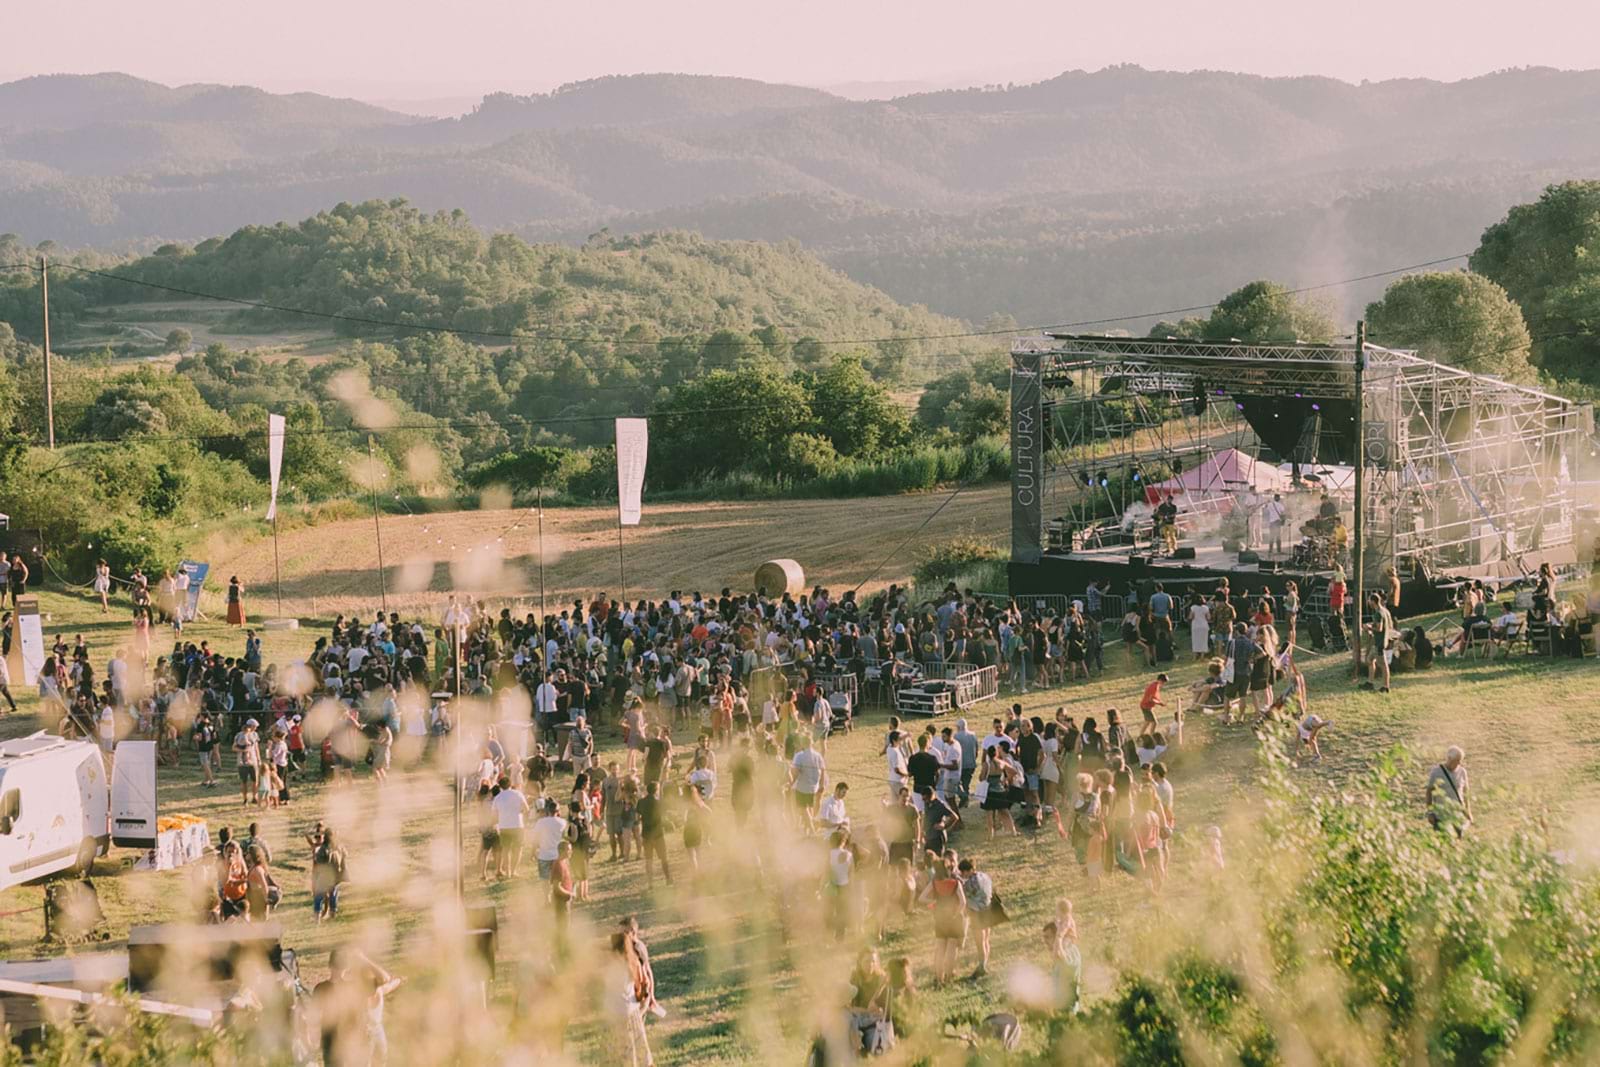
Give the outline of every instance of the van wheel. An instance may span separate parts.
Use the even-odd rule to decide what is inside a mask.
[[[98,852],[98,843],[94,837],[85,837],[80,845],[75,865],[72,870],[77,877],[86,877],[92,873],[92,868]]]

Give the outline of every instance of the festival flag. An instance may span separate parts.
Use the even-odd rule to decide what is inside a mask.
[[[274,521],[276,513],[276,506],[284,448],[285,422],[284,415],[268,414],[269,463],[271,492],[269,506],[266,513],[266,521]]]
[[[617,418],[615,424],[617,468],[619,495],[619,525],[639,525],[642,513],[642,492],[648,452],[648,420],[641,418]]]

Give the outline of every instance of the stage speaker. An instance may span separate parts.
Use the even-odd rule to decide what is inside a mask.
[[[1238,562],[1242,564],[1251,563],[1260,563],[1261,559],[1260,554],[1253,550],[1241,550],[1238,554]]]
[[[1327,647],[1327,634],[1320,615],[1307,613],[1305,615],[1307,629],[1312,649],[1319,652],[1326,651]]]
[[[1148,555],[1129,554],[1128,561],[1130,565],[1138,567],[1147,567],[1151,561],[1152,557]]]
[[[1395,449],[1390,424],[1382,420],[1366,420],[1363,425],[1363,458],[1366,465],[1380,469],[1389,469],[1393,466]]]
[[[1276,574],[1281,572],[1283,568],[1282,561],[1270,559],[1261,559],[1258,568],[1260,573],[1265,574]]]
[[[128,939],[128,987],[133,993],[163,989],[190,989],[197,985],[234,981],[253,970],[270,971],[281,956],[281,925],[271,921],[260,923],[230,923],[222,925],[168,924],[132,927]]]
[[[1196,549],[1192,546],[1178,546],[1174,550],[1170,558],[1177,560],[1192,560],[1196,559]]]

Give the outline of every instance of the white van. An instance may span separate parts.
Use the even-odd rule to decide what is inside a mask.
[[[0,743],[0,890],[69,869],[86,873],[97,856],[107,853],[110,845],[109,819],[110,795],[100,748],[89,742],[68,740],[42,732]]]

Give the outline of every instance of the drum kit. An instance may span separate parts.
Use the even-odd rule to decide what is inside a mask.
[[[1339,565],[1339,553],[1331,532],[1331,524],[1319,518],[1301,525],[1302,540],[1293,547],[1291,564],[1294,568],[1309,570],[1322,570],[1333,569]]]

